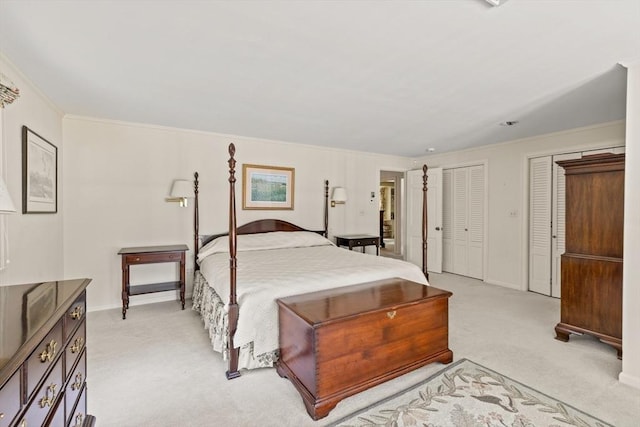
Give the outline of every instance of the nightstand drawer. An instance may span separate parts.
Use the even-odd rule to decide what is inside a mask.
[[[138,254],[126,255],[124,261],[128,264],[139,264],[156,263],[169,262],[173,261],[177,262],[181,261],[183,254],[179,253],[151,253],[149,254]]]
[[[376,245],[379,239],[373,238],[370,239],[363,239],[357,240],[353,243],[353,246],[363,246],[363,245],[367,246],[372,245]]]

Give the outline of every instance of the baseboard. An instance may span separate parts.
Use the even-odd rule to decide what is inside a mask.
[[[517,290],[522,290],[520,287],[512,283],[504,282],[491,279],[485,279],[484,281],[485,283],[499,286]]]
[[[618,380],[622,383],[630,386],[637,389],[640,389],[640,377],[629,375],[623,372],[620,372]]]

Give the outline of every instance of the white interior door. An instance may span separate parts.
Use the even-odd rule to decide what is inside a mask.
[[[442,218],[442,243],[442,267],[444,271],[453,272],[453,193],[453,170],[443,170],[442,179],[443,184],[442,189],[443,196],[442,211],[443,211]]]
[[[551,238],[551,291],[550,295],[557,298],[561,298],[561,256],[565,251],[565,224],[566,206],[565,197],[566,191],[564,169],[557,164],[557,161],[581,158],[581,153],[568,153],[570,154],[557,155],[553,156],[552,161],[553,178],[552,189],[552,215]]]
[[[468,224],[468,168],[459,168],[453,170],[453,185],[454,193],[452,203],[453,201],[453,273],[467,276],[468,272],[468,245],[469,241]]]
[[[438,273],[442,273],[442,247],[443,243],[442,238],[442,207],[443,203],[442,180],[442,168],[430,168],[428,171],[427,212],[428,226],[427,233],[428,263],[427,261],[428,271]]]
[[[530,202],[529,215],[530,221],[529,240],[530,244],[529,257],[529,290],[538,293],[549,295],[551,291],[551,199],[552,178],[551,155],[538,158],[530,159]]]
[[[427,212],[428,223],[427,238],[427,265],[428,271],[437,272],[442,272],[442,169],[434,168],[428,171]],[[406,212],[407,226],[407,260],[422,268],[422,234],[423,176],[422,170],[407,171],[407,208]]]
[[[484,166],[474,166],[469,168],[468,201],[468,276],[480,279],[484,278],[483,273],[484,221]]]

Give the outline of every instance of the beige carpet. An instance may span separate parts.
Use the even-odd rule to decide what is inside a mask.
[[[225,379],[226,364],[211,350],[207,335],[197,314],[188,309],[182,311],[177,301],[140,306],[131,306],[124,321],[119,309],[88,313],[88,408],[100,427],[115,426],[324,426],[422,381],[445,367],[441,363],[427,366],[342,401],[326,418],[315,422],[310,419],[297,392],[288,381],[280,378],[273,368],[244,372],[240,378],[229,381]],[[622,366],[612,348],[588,337],[574,337],[566,344],[554,339],[553,329],[559,318],[559,300],[485,284],[478,281],[450,274],[431,274],[432,285],[454,292],[450,302],[450,344],[455,360],[466,358],[518,380],[531,387],[619,427],[636,427],[640,418],[640,391],[621,384],[616,380]]]

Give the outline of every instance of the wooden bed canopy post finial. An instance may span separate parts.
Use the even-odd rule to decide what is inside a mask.
[[[423,196],[422,229],[422,241],[423,248],[422,252],[423,258],[422,262],[423,266],[423,272],[427,280],[429,279],[427,268],[427,232],[428,228],[427,207],[427,193],[428,187],[427,183],[428,177],[427,173],[429,169],[425,163],[423,166]]]
[[[325,179],[324,185],[325,183],[324,208],[324,238],[328,238],[328,208],[329,186],[329,181]]]
[[[237,259],[236,255],[237,247],[236,209],[235,200],[235,170],[236,160],[234,159],[235,151],[235,145],[231,143],[228,150],[230,157],[228,161],[229,167],[229,182],[230,186],[229,201],[229,239],[230,261],[230,292],[228,317],[229,325],[228,323],[229,335],[228,343],[229,359],[229,367],[226,373],[227,379],[232,379],[240,376],[238,369],[239,353],[239,349],[235,348],[233,338],[237,328],[239,309],[236,297],[236,281]]]
[[[199,246],[199,203],[198,194],[199,180],[198,182],[199,175],[197,171],[194,174],[194,244],[193,248],[194,256],[194,272],[198,270],[199,268],[197,261],[197,258]]]

